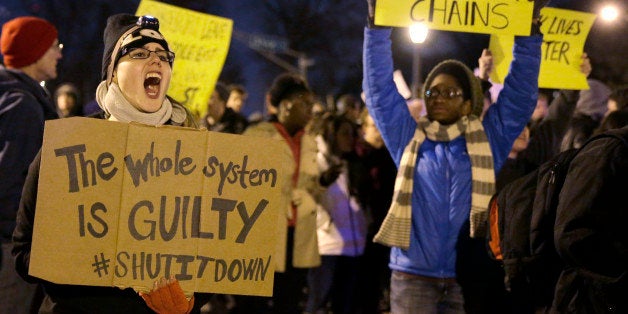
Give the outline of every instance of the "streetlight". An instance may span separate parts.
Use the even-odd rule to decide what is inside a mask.
[[[601,9],[600,14],[601,18],[606,21],[611,22],[617,19],[619,15],[619,11],[617,7],[612,4],[607,4]]]
[[[411,24],[409,28],[409,35],[412,42],[414,43],[413,51],[412,90],[412,98],[418,98],[418,94],[420,87],[421,80],[420,75],[420,63],[419,44],[423,43],[426,39],[428,34],[428,28],[426,24],[422,22],[416,22]]]

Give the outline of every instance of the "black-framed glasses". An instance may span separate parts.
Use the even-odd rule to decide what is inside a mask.
[[[175,53],[170,51],[164,50],[160,50],[154,51],[139,47],[133,48],[126,48],[126,47],[122,49],[121,56],[128,55],[133,59],[145,59],[149,58],[151,53],[155,53],[160,60],[172,64],[175,58]]]
[[[446,88],[442,90],[436,89],[438,88],[433,88],[426,90],[424,94],[426,99],[427,100],[431,99],[435,99],[439,96],[441,96],[446,99],[453,99],[457,97],[462,96],[463,94],[462,90],[452,87],[448,88]]]

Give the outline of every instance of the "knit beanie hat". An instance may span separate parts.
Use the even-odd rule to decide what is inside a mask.
[[[479,80],[469,68],[462,62],[455,60],[445,60],[436,65],[428,75],[423,88],[424,91],[428,89],[436,76],[440,74],[447,74],[455,77],[458,82],[462,87],[464,100],[471,100],[471,108],[472,106],[471,114],[480,117],[482,112],[484,103],[482,89]]]
[[[43,19],[29,16],[15,18],[5,23],[2,27],[2,32],[0,36],[0,44],[5,66],[9,68],[21,68],[34,63],[44,55],[58,37],[58,32],[55,26]]]
[[[607,110],[607,102],[612,90],[607,85],[600,81],[589,77],[588,82],[590,88],[587,90],[582,90],[580,91],[578,100],[576,104],[575,113],[583,114],[592,118],[596,121],[600,121],[606,112]]]
[[[121,55],[123,48],[134,48],[143,47],[146,43],[153,42],[160,44],[165,50],[169,50],[168,44],[163,36],[159,31],[159,22],[157,18],[145,15],[140,17],[122,13],[111,16],[108,18],[103,37],[104,41],[104,51],[102,63],[102,80],[107,80],[107,86],[111,83],[113,71]]]

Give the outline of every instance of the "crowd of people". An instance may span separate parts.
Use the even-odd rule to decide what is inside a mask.
[[[486,246],[489,200],[517,178],[533,171],[561,151],[580,147],[595,135],[628,127],[628,87],[610,85],[593,76],[589,56],[583,54],[581,70],[591,87],[585,91],[538,89],[542,38],[538,14],[548,1],[534,0],[534,15],[530,36],[516,36],[510,69],[497,98],[491,97],[489,75],[493,68],[492,52],[483,50],[476,73],[459,61],[446,59],[430,70],[418,99],[405,99],[397,90],[393,78],[391,29],[373,25],[374,9],[371,0],[364,35],[362,95],[340,95],[334,103],[321,102],[304,77],[292,72],[276,76],[266,95],[267,117],[251,119],[242,114],[248,91],[238,83],[217,82],[203,117],[197,117],[167,94],[175,56],[155,17],[119,14],[109,17],[103,36],[102,80],[91,103],[85,101],[75,85],[66,81],[51,94],[39,82],[55,79],[57,63],[63,56],[56,26],[38,17],[16,17],[3,25],[0,37],[3,65],[0,69],[0,261],[0,313],[430,313],[515,313],[511,292],[504,285],[504,273],[499,262],[490,258]],[[291,163],[282,165],[287,183],[276,231],[275,271],[272,297],[196,293],[184,296],[177,280],[160,277],[152,290],[137,292],[130,288],[59,285],[28,275],[39,180],[40,152],[45,120],[82,116],[121,122],[181,126],[226,133],[277,139]],[[565,186],[572,190],[559,208],[555,237],[558,251],[567,264],[553,303],[542,311],[592,313],[596,311],[628,312],[628,234],[622,226],[628,212],[618,197],[625,188],[628,144],[604,138],[578,156]],[[602,263],[589,256],[602,256]],[[578,197],[590,193],[585,201]]]

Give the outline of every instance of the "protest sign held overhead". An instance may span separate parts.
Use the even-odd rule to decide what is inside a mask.
[[[189,109],[195,116],[200,117],[206,113],[208,101],[221,72],[229,49],[232,33],[233,24],[232,20],[150,0],[142,0],[135,15],[150,15],[160,19],[160,31],[168,40],[170,48],[175,54],[175,59],[172,77],[168,94]]]
[[[529,35],[532,17],[533,2],[514,0],[466,0],[462,1],[454,0],[377,0],[375,10],[375,25],[406,27],[415,22],[425,22],[430,29],[464,32],[494,34]]]
[[[576,90],[589,88],[585,75],[580,70],[581,59],[585,43],[590,30],[596,18],[595,14],[552,8],[542,8],[541,13],[541,30],[543,34],[542,57],[539,78],[539,88],[570,89]],[[491,81],[502,84],[512,59],[512,49],[514,45],[514,36],[491,35],[489,47],[493,54],[495,69],[491,75]]]
[[[277,225],[280,209],[286,206],[281,189],[290,181],[291,169],[286,169],[290,156],[281,155],[280,143],[275,140],[165,126],[157,127],[84,118],[70,118],[48,121],[45,129],[29,275],[60,284],[130,287],[148,292],[157,278],[174,276],[186,292],[207,292],[271,296],[273,284]]]

